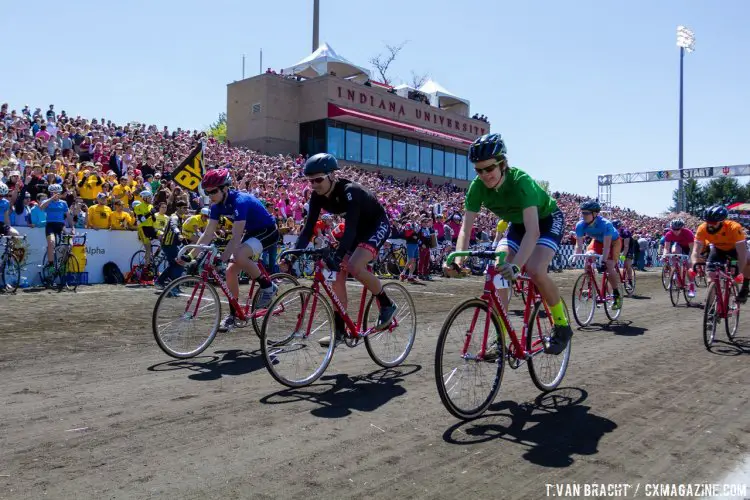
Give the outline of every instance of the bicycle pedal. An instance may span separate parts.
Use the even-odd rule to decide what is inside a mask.
[[[348,347],[353,348],[360,344],[360,338],[358,337],[359,338],[345,337],[344,342]]]

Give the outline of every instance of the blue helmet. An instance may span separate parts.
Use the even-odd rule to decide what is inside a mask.
[[[708,222],[715,223],[721,222],[725,220],[728,216],[728,211],[726,207],[722,205],[715,205],[705,210],[704,220]]]
[[[476,163],[482,161],[490,159],[500,159],[507,154],[507,148],[500,134],[486,134],[475,140],[471,145],[469,151],[469,158],[472,163]]]
[[[584,211],[599,212],[601,211],[601,207],[599,203],[597,201],[593,200],[583,202],[580,206],[580,210]]]
[[[310,157],[305,163],[303,173],[306,176],[317,174],[328,174],[336,170],[340,170],[336,159],[333,155],[326,153],[320,153]]]

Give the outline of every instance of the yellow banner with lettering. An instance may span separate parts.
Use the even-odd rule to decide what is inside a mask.
[[[203,143],[200,143],[189,155],[172,173],[172,178],[177,184],[190,191],[198,192],[199,188],[205,169],[203,158]]]

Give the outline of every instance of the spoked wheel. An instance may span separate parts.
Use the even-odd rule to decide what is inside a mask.
[[[690,284],[689,279],[686,275],[685,280],[685,285],[682,290],[683,296],[685,300],[687,307],[691,307],[695,301],[696,300],[695,296],[691,297],[690,296]]]
[[[479,299],[470,299],[458,305],[450,312],[443,325],[438,339],[435,354],[435,380],[441,400],[448,411],[457,418],[468,420],[479,417],[492,403],[500,388],[505,365],[506,355],[505,343],[501,333],[501,328],[498,318],[490,311],[487,303]],[[483,345],[485,323],[490,320],[487,342],[488,350],[493,343],[497,346],[497,359],[493,361],[479,360],[477,356]]]
[[[591,277],[588,273],[582,273],[576,281],[573,291],[572,301],[573,303],[573,314],[577,324],[582,327],[589,325],[593,318],[596,308],[596,289]]]
[[[21,279],[21,266],[16,256],[12,254],[8,256],[8,260],[3,264],[2,271],[0,275],[2,290],[6,292],[14,293],[19,286]]]
[[[661,281],[665,291],[669,291],[669,287],[671,282],[672,271],[670,266],[666,265],[662,267]]]
[[[145,251],[146,250],[142,249],[137,251],[131,256],[130,265],[130,270],[134,267],[139,265],[144,266],[145,264]],[[152,245],[151,249],[152,261],[156,252],[161,248],[157,245]]]
[[[69,252],[64,261],[60,264],[58,264],[56,280],[58,280],[58,289],[61,290],[64,288],[75,292],[80,281],[80,269],[77,258]]]
[[[388,368],[397,366],[405,360],[410,352],[415,340],[417,323],[416,309],[413,300],[406,288],[398,283],[391,282],[383,285],[383,289],[391,301],[397,306],[397,310],[392,321],[391,326],[379,332],[368,335],[365,339],[365,345],[368,352],[373,361],[383,367]],[[364,329],[370,328],[378,323],[380,308],[375,296],[371,295],[364,312]]]
[[[704,307],[703,338],[705,347],[710,350],[712,344],[715,339],[718,320],[716,293],[716,285],[712,282],[708,288],[705,306]]]
[[[625,291],[628,297],[632,297],[636,292],[636,273],[635,268],[631,269],[632,275],[632,279],[628,280],[627,275],[627,269],[625,272],[625,279],[623,283]]]
[[[695,283],[697,287],[705,288],[708,286],[708,282],[705,271],[705,266],[701,266],[701,271],[697,272],[696,273],[695,279]]]
[[[559,355],[544,353],[544,341],[553,335],[554,323],[550,313],[549,314],[540,300],[535,306],[529,318],[528,329],[526,340],[526,349],[532,356],[528,361],[529,372],[533,382],[538,389],[545,392],[551,391],[557,388],[564,378],[570,358],[572,339],[568,343],[566,349]],[[566,304],[562,302],[567,318],[568,314]]]
[[[681,289],[677,272],[674,272],[672,276],[670,281],[669,292],[671,302],[674,307],[678,306],[680,300],[680,296],[682,291]]]
[[[165,288],[156,302],[152,316],[152,331],[157,344],[169,356],[180,359],[195,357],[208,348],[218,332],[221,316],[221,305],[219,295],[212,285],[195,276],[184,276],[170,282]]]
[[[277,295],[282,293],[291,288],[299,285],[298,280],[290,274],[282,273],[271,274],[270,277],[271,281],[278,287]],[[263,316],[256,316],[253,312],[257,309],[256,305],[260,296],[260,287],[255,292],[252,300],[250,313],[252,326],[257,336],[260,338]]]
[[[292,388],[302,387],[312,384],[323,374],[332,359],[336,343],[334,339],[334,312],[328,301],[308,287],[296,286],[279,295],[268,308],[275,313],[265,315],[261,331],[261,347],[265,364],[269,372],[279,383]],[[322,347],[318,341],[325,336],[329,337],[328,347]]]
[[[726,318],[725,319],[725,327],[727,336],[730,342],[734,342],[738,332],[740,319],[740,305],[737,301],[737,296],[739,289],[736,283],[733,283],[730,287]]]
[[[605,286],[606,287],[605,294],[606,300],[604,306],[605,313],[607,317],[610,321],[616,321],[620,316],[622,312],[622,303],[620,309],[615,309],[614,306],[615,298],[612,292],[612,287],[607,279]],[[620,299],[622,301],[622,297],[624,293],[622,283],[619,287]]]

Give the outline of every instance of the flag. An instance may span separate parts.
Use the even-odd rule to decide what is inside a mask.
[[[205,170],[203,148],[203,142],[200,142],[190,154],[172,173],[172,178],[177,184],[190,191],[199,192],[200,184]]]

